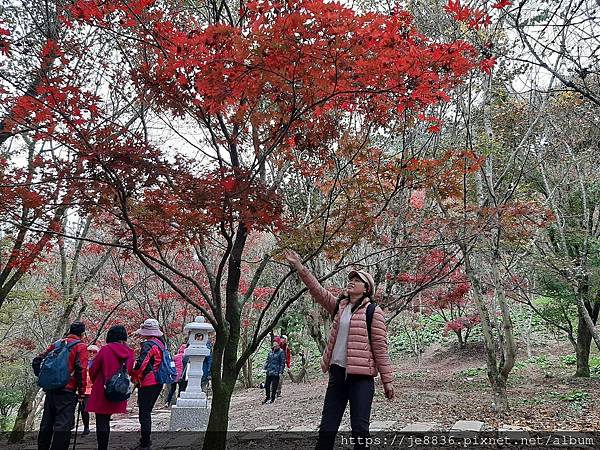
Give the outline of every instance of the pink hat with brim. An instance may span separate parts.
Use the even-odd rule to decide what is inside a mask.
[[[160,330],[159,324],[157,320],[153,319],[146,319],[139,329],[135,333],[142,336],[147,336],[160,337],[164,335]]]

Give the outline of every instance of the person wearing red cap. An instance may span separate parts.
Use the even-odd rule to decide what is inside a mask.
[[[380,375],[386,397],[390,400],[394,399],[393,376],[387,345],[387,331],[382,309],[375,305],[370,332],[367,323],[367,309],[375,290],[374,280],[368,272],[357,270],[349,271],[347,287],[344,293],[337,298],[323,287],[311,272],[303,265],[299,256],[295,252],[287,250],[284,257],[296,271],[314,299],[334,317],[327,345],[322,357],[321,366],[323,372],[329,372],[329,381],[325,397],[317,446],[318,450],[333,449],[336,437],[346,406],[350,402],[350,415],[352,434],[356,439],[355,449],[367,448],[364,444],[364,438],[369,437],[369,423],[374,392],[374,376]]]
[[[288,370],[291,368],[291,351],[288,343],[288,339],[286,335],[282,335],[275,338],[276,341],[278,341],[280,348],[283,351],[285,359],[285,364]],[[277,391],[276,395],[278,398],[281,397],[281,391],[285,376],[283,373],[280,377],[279,382],[277,387]]]

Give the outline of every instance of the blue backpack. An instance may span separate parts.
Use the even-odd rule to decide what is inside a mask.
[[[176,382],[177,376],[177,371],[175,363],[172,358],[167,348],[152,341],[146,341],[152,345],[157,346],[161,349],[162,353],[162,358],[161,363],[157,371],[154,372],[155,378],[157,383],[164,384],[172,384]]]
[[[69,355],[72,348],[80,342],[78,339],[67,344],[63,339],[55,343],[55,348],[45,357],[41,363],[38,380],[38,384],[44,391],[63,389],[68,383],[71,376],[68,365],[69,361]]]

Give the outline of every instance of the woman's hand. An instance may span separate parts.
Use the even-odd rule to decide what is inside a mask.
[[[294,251],[292,250],[287,250],[284,252],[284,256],[293,268],[298,269],[303,266],[300,258],[298,254]]]
[[[386,383],[388,384],[384,384],[384,391],[385,395],[388,400],[393,400],[395,395],[393,385],[392,383]]]

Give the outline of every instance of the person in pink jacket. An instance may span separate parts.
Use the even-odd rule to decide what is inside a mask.
[[[373,312],[370,337],[368,330],[366,313],[375,289],[374,280],[370,274],[361,270],[348,273],[348,282],[346,290],[340,297],[336,297],[325,289],[314,276],[302,263],[298,255],[292,251],[286,251],[285,256],[290,265],[294,268],[314,299],[334,317],[327,345],[322,357],[321,366],[324,372],[329,372],[329,381],[325,397],[317,446],[318,450],[333,449],[336,437],[346,406],[350,402],[350,415],[352,434],[355,439],[355,450],[366,448],[365,438],[369,436],[369,424],[374,391],[374,376],[380,375],[386,397],[391,401],[394,397],[393,381],[394,377],[387,346],[387,331],[383,311],[377,305]]]
[[[127,400],[117,402],[109,401],[105,396],[105,384],[125,364],[129,374],[133,372],[134,352],[127,344],[128,335],[123,325],[115,325],[108,330],[106,337],[106,344],[99,351],[90,368],[90,378],[93,384],[90,396],[85,411],[95,413],[96,421],[96,433],[99,450],[104,450],[108,449],[110,430],[110,419],[112,414],[126,412]]]

